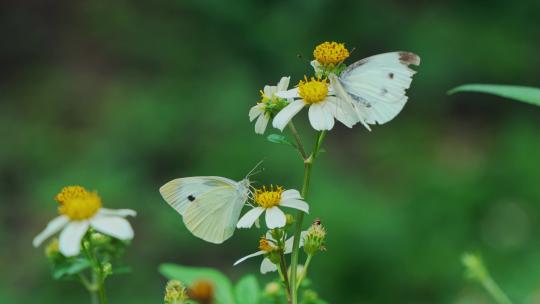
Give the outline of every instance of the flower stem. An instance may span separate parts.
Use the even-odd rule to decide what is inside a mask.
[[[299,249],[304,214],[302,211],[298,211],[296,221],[293,243],[293,249],[291,257],[291,267],[290,282],[291,290],[292,304],[298,304],[297,272]],[[320,151],[320,148],[324,139],[326,132],[324,131],[318,133],[313,151],[311,155],[308,158],[304,159],[304,175],[301,195],[305,201],[309,189],[312,167],[314,161],[317,157]]]
[[[512,304],[511,300],[508,297],[491,277],[488,277],[482,281],[482,284],[491,296],[495,299],[497,303],[502,304]]]
[[[308,157],[300,138],[299,134],[292,120],[288,123],[290,130],[293,135],[295,140],[297,144],[297,148],[300,154],[305,161]]]
[[[280,254],[280,265],[279,265],[281,270],[283,279],[287,290],[287,303],[292,303],[291,296],[291,286],[288,279],[287,273],[287,269],[285,257],[283,251],[281,251]]]
[[[303,280],[307,275],[308,269],[313,256],[312,254],[309,254],[306,259],[304,266],[303,274],[298,281],[296,286],[297,290],[300,286]]]
[[[98,296],[96,292],[96,286],[91,282],[89,280],[84,274],[80,273],[79,272],[78,276],[81,283],[87,290],[89,292],[91,299],[91,303],[94,304],[99,304],[99,301]]]
[[[108,304],[105,292],[104,283],[104,276],[100,261],[98,259],[92,246],[92,241],[87,233],[84,239],[82,246],[87,257],[93,264],[92,271],[92,286],[94,286],[91,291],[92,303]],[[99,299],[99,302],[95,302],[96,294]]]

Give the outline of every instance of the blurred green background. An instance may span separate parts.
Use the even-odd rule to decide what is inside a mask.
[[[52,281],[42,250],[31,247],[31,240],[57,212],[54,196],[63,185],[80,184],[99,191],[107,208],[134,208],[140,213],[132,222],[137,234],[126,259],[134,268],[133,274],[114,277],[107,283],[111,303],[161,303],[165,280],[156,272],[159,262],[216,267],[235,279],[245,273],[258,271],[259,262],[254,260],[233,268],[235,259],[255,250],[261,231],[239,231],[221,247],[203,242],[187,233],[178,214],[161,199],[157,189],[172,178],[196,175],[217,175],[240,179],[263,157],[265,172],[254,177],[257,181],[299,188],[303,169],[294,151],[256,136],[247,118],[248,109],[259,99],[259,89],[289,74],[295,81],[312,72],[307,62],[316,43],[334,39],[356,48],[350,61],[387,51],[406,50],[419,54],[423,59],[410,89],[408,105],[394,121],[367,132],[361,125],[349,130],[340,125],[329,134],[324,153],[314,170],[309,221],[318,215],[328,227],[328,251],[315,258],[311,273],[315,288],[331,303],[492,303],[480,287],[463,279],[460,255],[465,250],[481,251],[494,276],[517,303],[540,303],[540,164],[540,109],[491,96],[474,94],[446,95],[447,90],[459,84],[473,82],[538,85],[540,62],[540,1],[350,1],[310,0],[288,1],[102,1],[4,1],[0,15],[1,50],[0,89],[0,247],[0,303],[86,303],[88,294],[76,283]],[[304,135],[312,137],[304,115],[296,121]],[[259,275],[262,283],[274,277]]]

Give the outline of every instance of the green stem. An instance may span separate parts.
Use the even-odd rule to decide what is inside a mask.
[[[298,150],[303,159],[306,160],[307,158],[308,157],[300,138],[299,134],[292,120],[291,120],[288,125],[290,130],[294,137],[295,141],[296,141]]]
[[[291,298],[291,286],[288,279],[287,272],[287,267],[285,257],[283,251],[281,251],[280,254],[280,265],[281,272],[284,274],[282,275],[287,291],[287,301],[289,304],[292,303]]]
[[[93,264],[92,271],[92,285],[94,286],[92,294],[92,303],[108,304],[105,292],[104,283],[104,276],[100,262],[96,256],[94,250],[92,246],[92,242],[88,234],[84,237],[83,246],[84,251],[88,258]],[[100,302],[95,302],[96,292]]]
[[[87,290],[90,293],[91,301],[92,304],[99,304],[99,301],[98,296],[96,292],[97,289],[95,285],[91,282],[88,279],[84,274],[80,273],[79,272],[78,276],[81,283]]]
[[[304,215],[303,211],[298,211],[296,220],[291,259],[291,265],[290,284],[291,288],[292,304],[298,304],[297,272],[298,260],[302,227]],[[306,199],[309,189],[312,167],[314,161],[318,155],[326,133],[327,132],[323,131],[318,133],[312,154],[304,160],[304,175],[301,195],[304,200]]]
[[[481,282],[484,287],[488,292],[495,300],[497,303],[502,304],[512,304],[511,300],[508,297],[504,292],[492,278],[488,275]]]
[[[304,266],[304,269],[303,274],[298,281],[297,284],[296,288],[298,289],[300,286],[304,278],[307,277],[307,274],[309,266],[313,256],[312,254],[309,254],[306,259]]]

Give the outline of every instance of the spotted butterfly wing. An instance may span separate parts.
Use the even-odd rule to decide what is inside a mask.
[[[218,244],[223,242],[232,236],[242,208],[247,199],[249,191],[249,182],[247,179],[237,182],[223,177],[207,176],[199,177],[178,178],[167,183],[160,188],[160,193],[167,203],[182,215],[184,223],[190,232],[196,236],[206,241]]]
[[[393,119],[402,109],[407,101],[406,90],[409,88],[412,81],[412,76],[417,72],[407,67],[411,64],[416,65],[420,65],[420,58],[416,54],[408,52],[392,52],[368,57],[352,64],[344,70],[336,81],[332,81],[336,96],[347,101],[354,106],[358,115],[358,120],[361,122],[369,129],[368,124],[383,124]]]

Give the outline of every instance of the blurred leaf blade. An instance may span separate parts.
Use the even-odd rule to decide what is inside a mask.
[[[280,144],[288,145],[294,147],[296,147],[296,145],[289,140],[286,136],[278,134],[271,134],[267,136],[267,140],[270,142]]]
[[[511,99],[532,104],[535,105],[540,106],[540,88],[531,87],[523,86],[505,85],[485,84],[465,84],[452,89],[447,94],[452,94],[464,92],[472,92],[489,94]]]
[[[239,280],[235,287],[235,295],[237,304],[249,304],[258,303],[260,299],[260,287],[258,282],[254,275],[246,275]]]
[[[74,259],[70,259],[63,262],[55,266],[52,273],[54,279],[59,279],[79,273],[91,267],[91,263],[88,259],[84,258],[78,258]]]
[[[161,264],[159,267],[159,272],[169,279],[175,279],[180,281],[189,286],[198,281],[204,280],[209,281],[214,285],[216,304],[235,304],[232,282],[222,273],[214,269],[208,268],[190,267],[174,264]]]

